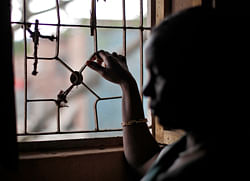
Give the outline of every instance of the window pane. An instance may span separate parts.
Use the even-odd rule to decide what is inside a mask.
[[[121,128],[122,116],[122,114],[121,109],[122,111],[121,105],[122,99],[120,98],[116,99],[111,99],[99,101],[97,106],[98,112],[98,116],[100,124],[100,128],[103,129],[117,129]]]
[[[86,88],[82,86],[78,86],[78,87],[73,88],[69,95],[68,96],[68,100],[67,107],[64,107],[60,108],[60,112],[61,128],[62,131],[81,131],[94,130],[95,128],[94,122],[95,122],[94,114],[94,110],[93,110],[96,97],[89,92]]]
[[[25,90],[24,71],[24,45],[23,36],[20,36],[21,40],[17,41],[17,39],[13,44],[13,59],[14,77],[15,97],[16,104],[17,124],[17,132],[19,133],[24,132],[24,94]],[[22,33],[23,34],[22,30],[20,29]]]
[[[74,71],[79,71],[81,67],[85,64],[87,60],[94,52],[94,41],[92,36],[90,36],[90,32],[89,28],[75,27],[61,27],[60,30],[60,39],[59,54],[59,58],[60,58],[66,62]]]
[[[34,61],[32,60],[28,60],[28,70],[27,68],[28,74],[28,98],[30,99],[45,98],[51,98],[56,99],[58,94],[60,90],[64,90],[68,88],[71,84],[69,79],[70,75],[70,72],[62,66],[61,66],[59,62],[55,60],[39,60],[37,68],[38,72],[39,73],[35,76],[30,73],[33,71],[33,65]]]
[[[96,3],[96,11],[97,25],[119,26],[122,26],[122,0],[107,0],[106,2],[103,0],[101,0]]]
[[[35,20],[38,19],[39,21],[39,23],[50,23],[54,24],[58,23],[56,7],[56,1],[54,0],[43,0],[45,1],[37,0],[33,0],[31,1],[27,1],[26,4],[26,15],[27,21],[31,23],[35,23]]]
[[[60,5],[61,10],[60,13],[62,14],[61,17],[61,23],[66,24],[80,24],[89,25],[90,23],[89,18],[90,20],[91,4],[91,0],[72,0],[70,1],[63,1],[62,5]]]
[[[109,29],[103,28],[105,29],[99,28],[97,31],[98,45],[98,49],[100,50],[104,49],[102,50],[108,51],[112,53],[113,52],[117,52],[122,53],[123,47],[123,31],[120,29]]]
[[[55,114],[56,112],[56,104],[53,102],[31,102],[29,103],[28,104],[27,115],[28,125],[28,131],[32,133],[51,132],[55,132],[56,130],[56,123],[57,115]]]
[[[126,21],[127,26],[136,26],[136,27],[140,26],[140,15],[141,1],[142,1],[143,13],[142,11],[143,19],[143,26],[147,26],[147,0],[130,0],[126,0],[126,17],[127,23]]]

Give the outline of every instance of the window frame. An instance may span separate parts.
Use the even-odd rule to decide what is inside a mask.
[[[93,32],[94,40],[95,52],[98,48],[97,41],[97,28],[104,28],[123,29],[123,55],[126,55],[126,30],[131,29],[135,29],[140,31],[140,65],[141,69],[140,76],[141,77],[139,85],[140,94],[142,98],[143,82],[143,63],[144,59],[143,54],[143,34],[144,30],[150,30],[154,24],[155,20],[155,0],[148,0],[148,16],[149,18],[147,23],[149,27],[144,27],[143,22],[143,3],[142,5],[143,0],[140,1],[140,8],[141,6],[140,15],[140,25],[137,27],[132,27],[126,26],[125,4],[126,0],[122,0],[123,6],[123,25],[119,27],[101,26],[96,25],[95,23],[85,27],[90,28]],[[96,141],[101,143],[109,147],[118,146],[122,146],[122,137],[106,137],[102,138],[88,138],[60,140],[36,141],[18,142],[19,148],[20,146],[20,151],[25,150],[29,150],[26,148],[37,149],[44,148],[53,149],[57,148],[61,149],[61,146],[57,146],[63,144],[53,144],[56,143],[65,143],[74,147],[75,144],[81,147],[80,145],[92,145],[96,144]],[[39,100],[29,100],[27,97],[27,59],[35,60],[35,57],[29,57],[27,54],[27,42],[25,37],[24,44],[25,42],[25,64],[26,62],[25,69],[25,107],[25,129],[24,133],[17,133],[17,136],[27,136],[42,135],[65,134],[69,134],[91,132],[96,132],[95,130],[91,131],[77,131],[61,132],[60,127],[60,121],[57,121],[58,124],[56,132],[34,133],[29,133],[27,127],[27,103],[34,101],[41,101]],[[58,57],[59,43],[59,39],[56,46],[57,52],[55,56],[48,59],[56,58],[63,64],[65,63]],[[52,26],[58,26],[57,33],[60,31],[60,18],[58,18],[58,23]],[[24,26],[24,36],[28,38],[27,28],[28,27]],[[96,108],[98,101],[102,100],[106,100],[106,98],[98,98],[95,103]],[[96,123],[98,129],[98,116],[95,110]],[[154,136],[154,120],[152,120],[152,132]],[[107,131],[123,131],[121,129],[109,130]],[[24,0],[23,4],[25,10],[26,5],[26,1]],[[22,24],[21,22],[10,22],[17,24]],[[59,11],[57,11],[57,17],[60,17]],[[23,25],[27,23],[24,17]],[[40,59],[46,59],[43,57],[37,57]],[[105,132],[105,130],[100,130],[100,132]],[[66,65],[64,66],[69,69],[71,69]],[[54,100],[48,100],[43,101],[56,101]],[[24,16],[26,16],[26,14],[24,10]],[[50,145],[58,145],[55,147]],[[57,5],[58,7],[58,1],[56,1]],[[74,142],[71,144],[67,143]],[[91,147],[96,147],[94,146],[88,146]],[[95,0],[91,2],[96,2]],[[81,25],[84,27],[85,25]],[[58,108],[58,112],[60,111]]]

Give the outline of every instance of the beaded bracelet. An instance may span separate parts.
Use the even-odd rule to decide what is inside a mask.
[[[143,118],[145,119],[133,120],[132,120],[124,122],[121,123],[122,127],[130,126],[142,123],[146,123],[147,121],[147,119]]]

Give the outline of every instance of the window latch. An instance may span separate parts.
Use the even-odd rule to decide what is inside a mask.
[[[32,38],[34,45],[34,51],[33,55],[34,57],[34,61],[32,75],[36,76],[38,72],[37,72],[38,56],[38,52],[39,38],[50,39],[48,40],[52,41],[57,38],[53,35],[50,36],[44,35],[41,34],[38,27],[39,25],[39,20],[37,19],[36,18],[35,23],[34,31],[31,31],[30,26],[31,28],[31,24],[29,22],[26,26],[27,31],[30,33],[30,37]]]
[[[75,86],[77,86],[81,84],[83,80],[82,71],[83,73],[83,71],[87,66],[86,62],[81,68],[79,71],[76,71],[72,72],[71,77],[70,75],[70,80],[72,84],[70,87],[65,90],[66,91],[61,90],[57,96],[57,98],[56,102],[59,107],[65,107],[67,106],[60,103],[64,102],[66,104],[68,102],[66,98],[67,98],[67,96],[73,88]]]

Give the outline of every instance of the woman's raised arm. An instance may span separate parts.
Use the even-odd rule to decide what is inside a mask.
[[[151,163],[156,157],[160,150],[159,146],[151,134],[146,123],[142,121],[145,117],[144,116],[143,108],[136,81],[135,80],[129,71],[127,66],[126,59],[124,56],[114,53],[110,54],[109,52],[104,51],[100,51],[95,53],[87,63],[88,66],[103,76],[107,80],[120,85],[122,92],[122,106],[123,128],[123,140],[125,156],[128,162],[131,166],[135,168],[143,175],[151,165]],[[136,122],[139,124],[130,124]]]

